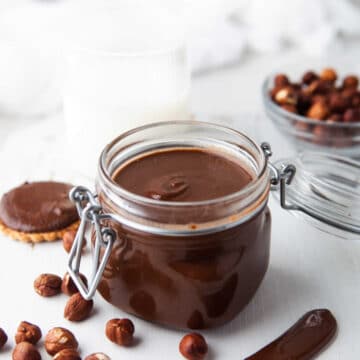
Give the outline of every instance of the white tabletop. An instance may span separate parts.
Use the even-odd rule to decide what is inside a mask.
[[[314,308],[329,308],[338,320],[339,332],[335,341],[318,359],[357,359],[360,353],[359,281],[360,277],[360,242],[348,241],[321,232],[302,220],[282,210],[275,200],[271,199],[270,203],[273,219],[271,261],[266,277],[255,297],[242,313],[232,322],[218,329],[203,332],[210,346],[209,359],[242,359],[277,337],[307,311]],[[0,357],[10,359],[14,343],[13,336],[20,321],[26,320],[39,325],[44,334],[53,326],[63,326],[73,331],[79,341],[82,356],[99,351],[105,352],[113,359],[181,359],[178,349],[178,344],[184,332],[164,328],[132,317],[136,327],[137,345],[131,348],[121,348],[109,342],[104,335],[105,322],[114,317],[125,317],[129,315],[106,303],[99,295],[95,296],[95,310],[91,318],[81,323],[71,323],[63,318],[63,311],[67,298],[64,294],[53,298],[42,298],[33,291],[33,281],[40,273],[49,272],[61,275],[65,272],[67,255],[63,250],[60,242],[30,246],[0,236],[0,276],[1,290],[0,325],[9,335],[9,345],[0,353]],[[259,88],[261,80],[271,66],[267,60],[263,59],[196,78],[193,83],[192,106],[195,112],[229,115],[218,119],[249,133],[258,141],[266,140],[272,143],[276,157],[287,155],[292,151],[262,115]],[[61,116],[41,122],[1,120],[0,135],[0,192],[4,191],[26,180],[47,179],[69,180],[77,183],[85,181],[70,173],[67,166],[58,161],[61,157]],[[51,358],[42,350],[43,359]],[[200,115],[199,119],[210,119],[205,115]],[[85,266],[89,264],[90,257],[88,253]],[[290,56],[296,60],[296,53]]]

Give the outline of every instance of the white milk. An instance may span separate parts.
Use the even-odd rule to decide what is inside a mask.
[[[73,167],[81,174],[90,177],[94,177],[100,153],[106,144],[122,133],[132,128],[152,122],[189,119],[188,103],[190,80],[185,47],[180,27],[171,15],[158,9],[142,9],[129,7],[124,9],[105,9],[84,15],[75,43],[68,49],[64,97],[64,111],[69,154]]]

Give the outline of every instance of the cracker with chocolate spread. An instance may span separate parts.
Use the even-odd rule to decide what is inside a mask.
[[[75,206],[70,200],[68,195],[73,185],[57,182],[48,181],[44,182],[27,182],[20,186],[11,190],[2,196],[0,203],[0,231],[13,238],[25,242],[36,243],[46,241],[51,241],[59,239],[68,230],[77,228],[79,223],[79,217]]]

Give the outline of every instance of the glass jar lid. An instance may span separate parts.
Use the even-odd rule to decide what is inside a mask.
[[[360,233],[360,162],[344,157],[329,154],[312,152],[304,152],[299,154],[294,158],[290,158],[277,161],[274,165],[281,171],[291,164],[295,166],[296,170],[296,174],[291,178],[291,184],[279,181],[279,184],[272,186],[276,189],[280,187],[280,191],[274,191],[275,196],[280,199],[283,207],[292,211],[296,214],[303,215],[317,227],[324,231],[331,233],[344,238],[355,238],[359,239]]]

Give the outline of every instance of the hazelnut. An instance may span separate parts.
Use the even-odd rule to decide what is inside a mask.
[[[316,94],[311,97],[311,104],[320,103],[327,104],[328,100],[328,97],[325,95],[320,94]]]
[[[64,349],[78,349],[78,343],[74,335],[68,330],[64,328],[60,327],[55,327],[48,332],[45,338],[45,342],[44,343],[46,351],[51,355],[54,355]]]
[[[0,349],[3,348],[6,343],[8,339],[7,335],[3,329],[1,327],[0,329]]]
[[[329,95],[329,107],[331,111],[338,112],[343,112],[350,104],[349,99],[348,99],[345,97],[344,97],[339,93],[336,92]]]
[[[318,76],[315,72],[311,71],[309,71],[305,73],[302,78],[302,83],[308,85],[310,85],[313,81],[318,80],[319,77]]]
[[[344,122],[350,123],[352,122],[356,122],[360,121],[360,109],[349,109],[344,113],[343,120],[344,118]]]
[[[191,333],[184,336],[181,341],[179,345],[179,351],[186,359],[191,360],[199,360],[203,359],[206,355],[208,351],[208,347],[206,342],[204,338],[201,334],[195,333]]]
[[[308,117],[313,119],[322,120],[326,118],[329,114],[329,110],[326,104],[325,104],[321,102],[316,102],[310,107],[306,115]]]
[[[274,83],[275,87],[282,87],[286,86],[290,84],[290,82],[288,78],[285,74],[277,74],[274,79]]]
[[[78,292],[79,292],[69,273],[66,273],[63,278],[62,282],[61,289],[63,293],[70,296]],[[87,286],[87,281],[86,277],[82,274],[80,274],[80,276],[85,285]]]
[[[349,100],[350,103],[352,99],[352,98],[358,94],[356,89],[354,88],[346,88],[342,90],[341,94],[345,99]]]
[[[285,105],[281,105],[281,108],[289,112],[293,113],[297,113],[297,109],[295,105],[287,104],[283,104]]]
[[[291,86],[287,86],[278,91],[275,96],[275,100],[278,104],[283,105],[288,104],[292,105],[296,105],[297,101],[297,93]]]
[[[276,86],[272,88],[269,92],[269,94],[272,100],[275,101],[275,97],[277,93],[278,92],[284,87],[280,86],[282,87],[276,87]]]
[[[331,82],[335,82],[337,79],[337,74],[335,70],[331,68],[324,68],[321,73],[320,76],[321,79],[327,81]]]
[[[360,92],[357,92],[357,93],[353,95],[351,103],[352,108],[353,107],[360,107]]]
[[[63,241],[63,247],[68,254],[70,252],[74,241],[76,236],[77,232],[76,230],[70,230],[65,232],[62,239]],[[86,241],[84,241],[82,246],[83,250],[86,246]]]
[[[357,88],[359,84],[359,80],[357,76],[353,75],[348,75],[350,76],[346,76],[343,80],[343,82],[342,84],[343,88]]]
[[[16,344],[20,343],[21,342],[28,342],[34,345],[39,341],[42,335],[40,328],[38,326],[25,321],[22,321],[19,325],[17,329],[17,332],[15,336],[15,340]]]
[[[64,349],[55,354],[55,355],[53,358],[53,360],[81,360],[81,358],[77,350],[75,349]]]
[[[333,84],[331,82],[324,80],[319,79],[314,81],[307,87],[303,90],[307,95],[318,94],[325,94],[333,90],[334,88]]]
[[[107,321],[106,328],[105,332],[108,339],[113,342],[121,346],[128,346],[132,343],[133,339],[134,330],[134,326],[131,320],[124,318],[126,319],[114,319]]]
[[[65,318],[70,321],[81,321],[89,317],[93,307],[93,300],[85,300],[80,293],[75,293],[75,294],[71,296],[67,303],[65,307],[64,314],[64,318]]]
[[[94,354],[89,355],[84,359],[86,360],[111,360],[110,357],[103,353],[92,353]]]
[[[21,343],[17,344],[13,351],[12,355],[12,359],[15,360],[41,360],[41,356],[39,352],[36,347],[32,344],[27,342],[19,342]]]
[[[50,297],[59,294],[61,291],[61,286],[62,280],[59,276],[52,274],[41,274],[34,282],[34,288],[37,293],[42,296],[46,297]]]

